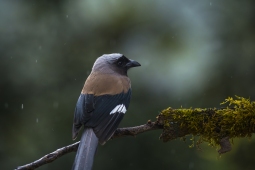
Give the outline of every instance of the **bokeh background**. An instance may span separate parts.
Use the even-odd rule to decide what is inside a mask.
[[[108,1],[79,0],[33,1],[8,1],[0,0],[0,7],[0,146],[0,169],[13,169],[19,165],[29,163],[59,148],[73,143],[71,136],[71,130],[74,108],[84,82],[89,73],[96,58],[103,54],[117,52],[125,55],[140,62],[142,67],[132,69],[129,73],[132,83],[133,94],[129,110],[120,127],[133,126],[143,124],[149,119],[153,120],[161,110],[170,106],[174,108],[207,107],[219,107],[219,103],[229,96],[237,95],[255,100],[255,0],[162,0],[154,1],[150,0]],[[158,169],[163,170],[173,169],[178,170],[188,169],[205,170],[237,170],[241,169],[248,170],[255,169],[254,161],[255,139],[234,139],[233,151],[220,157],[217,153],[217,148],[208,147],[206,143],[197,148],[189,148],[191,141],[176,140],[166,143],[159,140],[160,131],[152,131],[133,137],[119,138],[108,142],[103,146],[99,147],[94,164],[94,170],[108,169],[137,170],[145,169],[150,170]],[[40,170],[57,169],[70,170],[76,153],[70,153],[49,164],[42,166]]]

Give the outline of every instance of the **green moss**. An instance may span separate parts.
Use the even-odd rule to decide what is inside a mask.
[[[168,108],[162,111],[158,119],[161,122],[163,122],[164,129],[161,138],[164,142],[174,139],[178,137],[183,137],[186,135],[191,134],[194,136],[199,136],[198,142],[207,142],[213,146],[219,145],[221,139],[225,137],[229,137],[231,139],[238,137],[251,137],[253,132],[255,131],[255,102],[252,102],[248,99],[241,97],[236,96],[236,100],[230,97],[220,104],[228,104],[227,108],[219,109],[214,108],[210,109],[203,109],[199,108],[191,109],[176,109]]]

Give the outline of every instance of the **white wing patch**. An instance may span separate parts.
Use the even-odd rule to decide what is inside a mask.
[[[123,104],[119,104],[121,105],[117,105],[110,113],[111,114],[118,113],[116,112],[123,113],[125,114],[126,110],[127,112],[125,105]]]

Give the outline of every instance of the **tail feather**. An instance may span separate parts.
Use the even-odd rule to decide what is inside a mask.
[[[86,130],[85,128],[80,141],[80,142],[76,155],[75,159],[72,170],[91,170],[93,165],[94,157],[98,144],[98,139],[95,134],[92,128],[87,128]]]

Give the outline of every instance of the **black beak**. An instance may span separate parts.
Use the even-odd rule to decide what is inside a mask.
[[[129,69],[129,68],[141,66],[141,64],[136,61],[129,59],[129,61],[126,65],[127,68]]]

